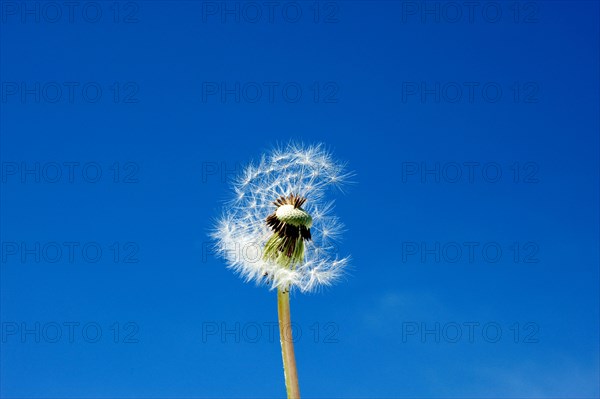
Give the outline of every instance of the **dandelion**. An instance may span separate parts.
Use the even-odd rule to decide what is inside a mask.
[[[345,165],[335,161],[322,144],[307,146],[291,143],[262,156],[260,160],[247,166],[233,182],[233,199],[226,204],[224,213],[218,220],[212,235],[218,254],[222,256],[230,267],[247,281],[253,281],[277,291],[280,335],[287,393],[289,398],[299,398],[299,392],[291,330],[289,299],[290,291],[310,292],[332,284],[343,275],[343,271],[348,262],[348,257],[338,257],[335,244],[344,227],[333,214],[333,202],[325,200],[330,188],[341,188],[349,176],[345,169]]]

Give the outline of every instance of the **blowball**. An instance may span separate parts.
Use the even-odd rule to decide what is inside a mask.
[[[344,170],[344,165],[334,161],[333,157],[320,145],[307,146],[289,144],[262,156],[258,163],[248,165],[233,183],[234,198],[227,204],[211,235],[214,240],[217,253],[227,261],[227,265],[247,280],[267,285],[272,289],[290,290],[296,288],[304,292],[312,291],[321,286],[330,285],[343,274],[343,268],[348,264],[348,257],[338,257],[332,241],[339,236],[343,227],[337,218],[332,215],[333,201],[324,200],[330,188],[341,186],[349,176]]]

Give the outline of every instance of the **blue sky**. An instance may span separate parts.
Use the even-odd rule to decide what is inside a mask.
[[[599,397],[599,193],[598,2],[482,2],[473,7],[461,2],[278,2],[271,6],[258,2],[147,1],[54,3],[1,1],[0,18],[1,298],[0,396],[8,398],[121,398],[280,397],[285,393],[278,337],[271,334],[276,317],[276,294],[243,282],[207,249],[207,233],[228,193],[228,180],[248,162],[281,141],[323,142],[355,172],[356,184],[336,199],[336,212],[348,227],[338,250],[353,257],[348,275],[337,285],[317,294],[292,296],[292,316],[298,328],[296,350],[303,397],[539,398]]]

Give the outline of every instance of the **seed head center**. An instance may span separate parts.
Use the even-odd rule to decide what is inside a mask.
[[[309,229],[312,225],[312,218],[306,211],[301,208],[295,208],[294,205],[288,204],[280,206],[276,211],[275,214],[278,219],[283,222],[297,227],[303,226]]]
[[[292,194],[287,197],[282,196],[273,202],[277,207],[274,213],[268,216],[266,220],[266,225],[274,232],[265,245],[264,258],[270,260],[274,261],[284,267],[293,267],[297,264],[302,263],[304,259],[304,241],[311,240],[311,234],[310,229],[313,221],[311,216],[301,207],[307,199],[294,194]]]

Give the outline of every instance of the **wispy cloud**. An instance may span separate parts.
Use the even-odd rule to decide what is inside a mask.
[[[492,367],[473,370],[484,387],[488,387],[488,397],[551,398],[598,398],[600,394],[599,386],[600,370],[597,365],[593,366],[584,365],[572,358],[565,356],[553,356],[549,353],[546,362],[542,359],[515,362],[506,368]]]

